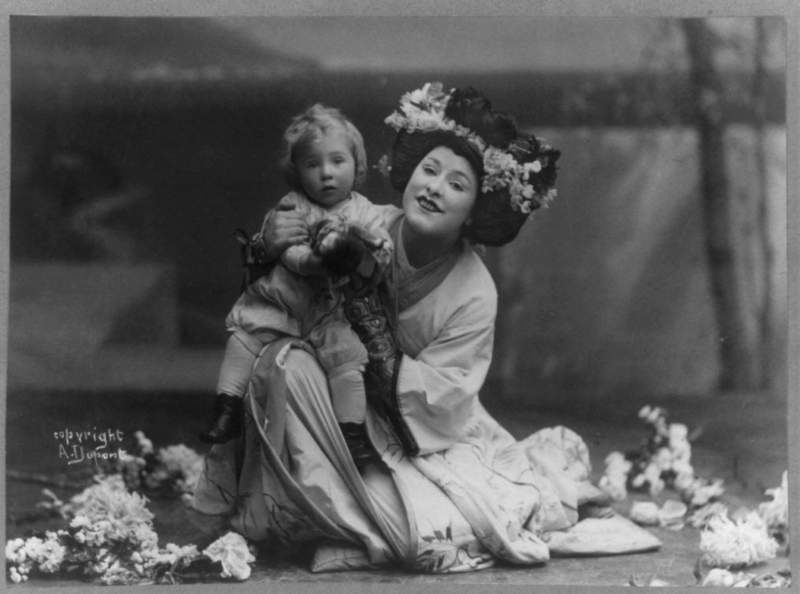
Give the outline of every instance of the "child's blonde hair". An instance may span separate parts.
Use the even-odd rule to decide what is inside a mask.
[[[355,126],[340,110],[319,104],[314,105],[299,116],[295,117],[283,136],[283,155],[280,162],[281,169],[287,182],[293,190],[303,191],[295,161],[299,152],[334,129],[341,129],[347,137],[355,163],[354,187],[358,187],[365,179],[367,170],[366,163],[366,155],[362,135]]]

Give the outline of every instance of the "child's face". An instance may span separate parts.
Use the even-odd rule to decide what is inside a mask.
[[[349,195],[353,185],[355,176],[355,161],[345,131],[338,129],[332,129],[306,147],[299,154],[297,158],[297,166],[301,185],[310,199],[324,207],[331,207],[346,199]]]

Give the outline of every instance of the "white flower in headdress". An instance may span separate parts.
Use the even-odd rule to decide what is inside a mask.
[[[537,159],[529,163],[525,163],[524,168],[526,173],[532,171],[536,174],[542,170],[542,166],[541,162]]]
[[[540,173],[550,163],[547,155],[541,154],[531,162],[520,165],[511,153],[498,147],[489,145],[479,136],[469,129],[446,117],[445,112],[451,96],[443,92],[442,83],[426,83],[422,88],[403,95],[400,101],[400,112],[394,112],[385,119],[385,123],[398,131],[405,130],[410,133],[418,132],[431,132],[437,130],[448,131],[468,141],[482,153],[484,161],[484,173],[481,191],[486,193],[509,187],[511,208],[528,214],[536,207],[544,206],[556,196],[555,189],[544,187],[537,191],[529,182],[531,175]],[[539,151],[552,151],[552,147],[543,144]]]
[[[406,100],[410,103],[414,103],[419,104],[423,103],[426,99],[428,90],[430,86],[430,83],[426,83],[422,89],[418,89],[411,92],[407,94],[408,99]]]
[[[542,196],[543,200],[542,205],[546,207],[549,203],[557,197],[557,192],[556,188],[551,188]]]
[[[393,112],[392,114],[385,119],[385,123],[389,125],[398,130],[404,127],[406,120],[404,116],[397,112]]]
[[[417,130],[427,132],[436,130],[440,128],[442,121],[440,117],[433,113],[424,111],[420,111],[414,121],[414,125]]]

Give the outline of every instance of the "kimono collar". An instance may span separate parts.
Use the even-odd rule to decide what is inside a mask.
[[[391,272],[387,283],[393,307],[389,311],[394,310],[396,314],[403,311],[421,300],[436,288],[448,275],[455,265],[463,249],[463,242],[459,241],[442,256],[420,268],[414,268],[409,262],[403,244],[401,232],[405,217],[401,215],[393,224],[390,231],[395,246]]]

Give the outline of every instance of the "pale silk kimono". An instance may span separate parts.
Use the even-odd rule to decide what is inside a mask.
[[[484,410],[478,396],[491,362],[497,301],[496,288],[481,259],[464,243],[440,260],[417,271],[407,263],[401,241],[396,241],[395,265],[385,309],[396,325],[397,343],[403,354],[397,377],[396,400],[384,417],[370,407],[367,420],[368,434],[382,460],[359,473],[351,459],[331,408],[326,376],[303,338],[287,337],[264,348],[255,364],[246,400],[246,430],[242,439],[212,448],[195,493],[195,509],[208,514],[229,514],[233,528],[252,541],[267,540],[289,548],[315,548],[311,571],[332,571],[398,565],[410,571],[443,573],[483,569],[499,561],[527,565],[543,563],[556,554],[608,554],[658,549],[659,539],[619,517],[579,519],[578,506],[603,499],[602,493],[589,482],[590,467],[587,447],[577,435],[564,427],[542,430],[519,443]],[[402,218],[396,218],[392,234],[397,239]]]

